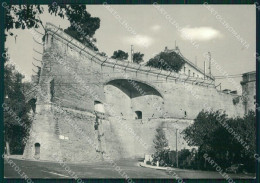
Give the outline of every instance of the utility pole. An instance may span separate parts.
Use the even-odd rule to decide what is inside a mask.
[[[209,75],[211,78],[211,54],[212,53],[208,52],[209,60]]]
[[[133,45],[131,45],[131,61],[133,64],[133,56],[134,50],[133,49]]]
[[[177,142],[178,134],[177,136],[178,132],[178,129],[176,129],[176,165],[178,169],[178,142],[177,144],[178,140]]]
[[[206,78],[206,61],[204,61],[204,81]]]

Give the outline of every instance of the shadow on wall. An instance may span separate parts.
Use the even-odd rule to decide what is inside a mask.
[[[115,113],[111,115],[120,116],[124,119],[141,119],[155,117],[161,117],[158,111],[153,105],[153,103],[157,103],[161,106],[163,106],[163,98],[160,92],[153,87],[147,84],[137,81],[122,79],[118,79],[108,82],[104,87],[105,95],[107,103],[111,105]]]

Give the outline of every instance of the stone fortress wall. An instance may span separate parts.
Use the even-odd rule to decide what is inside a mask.
[[[106,154],[113,158],[143,157],[145,153],[151,154],[154,150],[153,145],[156,130],[160,125],[164,128],[171,149],[176,149],[176,129],[178,129],[178,148],[189,148],[180,135],[181,131],[191,124],[201,110],[211,107],[216,110],[221,109],[225,110],[228,115],[232,117],[244,115],[245,108],[241,99],[234,103],[234,98],[240,98],[239,95],[225,93],[216,89],[212,81],[190,78],[184,75],[168,71],[164,71],[128,62],[124,62],[104,57],[91,50],[69,36],[52,24],[47,24],[47,34],[45,38],[44,53],[42,59],[43,63],[39,80],[40,91],[37,95],[36,111],[30,139],[26,145],[24,157],[28,159],[54,160],[52,155],[54,152],[62,159],[69,162],[98,161],[102,160],[102,154]],[[41,144],[36,154],[35,143]]]

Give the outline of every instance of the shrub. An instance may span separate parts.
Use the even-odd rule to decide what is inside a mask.
[[[169,71],[173,71],[178,72],[180,71],[185,62],[185,61],[180,55],[175,52],[165,53],[167,52],[161,52],[153,58],[150,59],[146,64],[146,66],[148,66],[152,67]]]
[[[146,162],[147,165],[151,165],[151,162],[149,161]]]
[[[239,103],[240,99],[239,97],[235,97],[234,99],[233,97],[233,104],[235,105]]]

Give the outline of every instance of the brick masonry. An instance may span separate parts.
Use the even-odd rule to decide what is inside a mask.
[[[195,80],[186,80],[185,76],[181,75],[176,78],[176,74],[128,62],[124,62],[106,58],[86,47],[53,25],[47,24],[47,33],[44,46],[43,63],[38,85],[40,89],[36,96],[37,100],[32,130],[24,152],[24,157],[28,159],[35,159],[35,143],[40,143],[40,160],[53,160],[53,152],[66,162],[91,162],[102,161],[102,154],[107,154],[113,159],[135,157],[142,157],[146,154],[151,154],[154,150],[153,145],[156,129],[160,126],[164,128],[171,149],[176,149],[176,129],[178,129],[178,148],[189,148],[179,133],[192,123],[194,119],[200,111],[209,107],[216,110],[223,109],[230,116],[244,116],[245,108],[241,100],[234,105],[233,99],[242,96],[224,93],[216,90],[213,84],[208,81],[193,82]],[[95,103],[103,104],[105,112],[101,116],[95,112]],[[136,119],[137,111],[142,111],[142,119]]]

